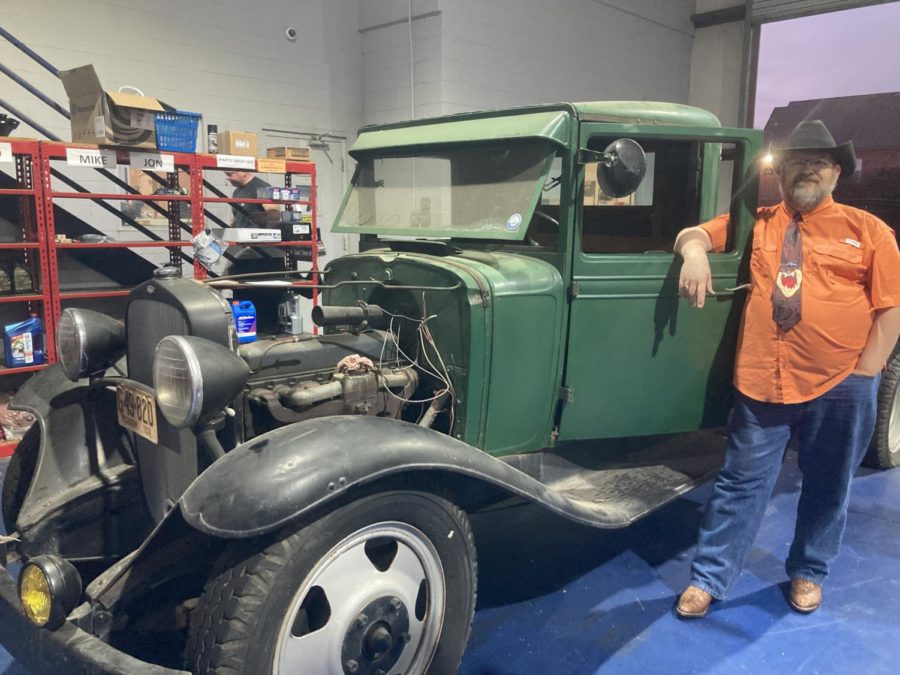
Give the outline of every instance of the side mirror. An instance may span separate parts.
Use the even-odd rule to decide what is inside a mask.
[[[646,172],[646,161],[644,151],[638,143],[628,138],[621,138],[608,145],[604,151],[605,157],[597,165],[597,180],[600,187],[607,196],[615,198],[630,195],[635,191],[642,181]]]

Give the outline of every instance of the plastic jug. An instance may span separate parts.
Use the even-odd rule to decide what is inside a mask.
[[[255,305],[250,301],[246,300],[242,301],[234,300],[232,303],[232,311],[234,318],[239,344],[248,343],[256,340],[257,328],[257,315]]]
[[[43,347],[43,331],[41,319],[33,313],[30,318],[24,321],[4,326],[4,351],[5,363],[7,367],[18,367],[42,364],[44,360]]]

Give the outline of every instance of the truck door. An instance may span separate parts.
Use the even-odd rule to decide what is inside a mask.
[[[600,152],[616,138],[629,137],[641,144],[647,156],[647,174],[637,192],[623,199],[609,199],[600,192],[590,151],[581,153],[583,178],[576,223],[570,315],[558,440],[619,437],[680,432],[724,424],[730,404],[733,358],[745,291],[730,290],[747,281],[739,272],[754,218],[757,189],[756,162],[760,142],[757,130],[720,129],[701,134],[689,128],[584,123],[579,147]],[[728,210],[731,214],[729,241],[726,252],[709,254],[716,293],[700,311],[677,297],[681,259],[671,251],[678,232]]]

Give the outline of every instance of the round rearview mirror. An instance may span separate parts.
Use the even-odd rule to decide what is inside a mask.
[[[608,145],[605,149],[607,159],[598,163],[597,168],[597,180],[601,189],[607,196],[616,198],[629,195],[635,191],[645,176],[646,168],[646,161],[644,151],[638,143],[628,138],[621,138]]]

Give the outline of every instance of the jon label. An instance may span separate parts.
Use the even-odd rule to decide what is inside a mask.
[[[0,143],[0,162],[14,162],[14,157],[12,153],[11,143]]]
[[[174,172],[174,156],[170,154],[150,153],[132,152],[130,155],[130,166],[133,168],[156,171],[170,172]]]

